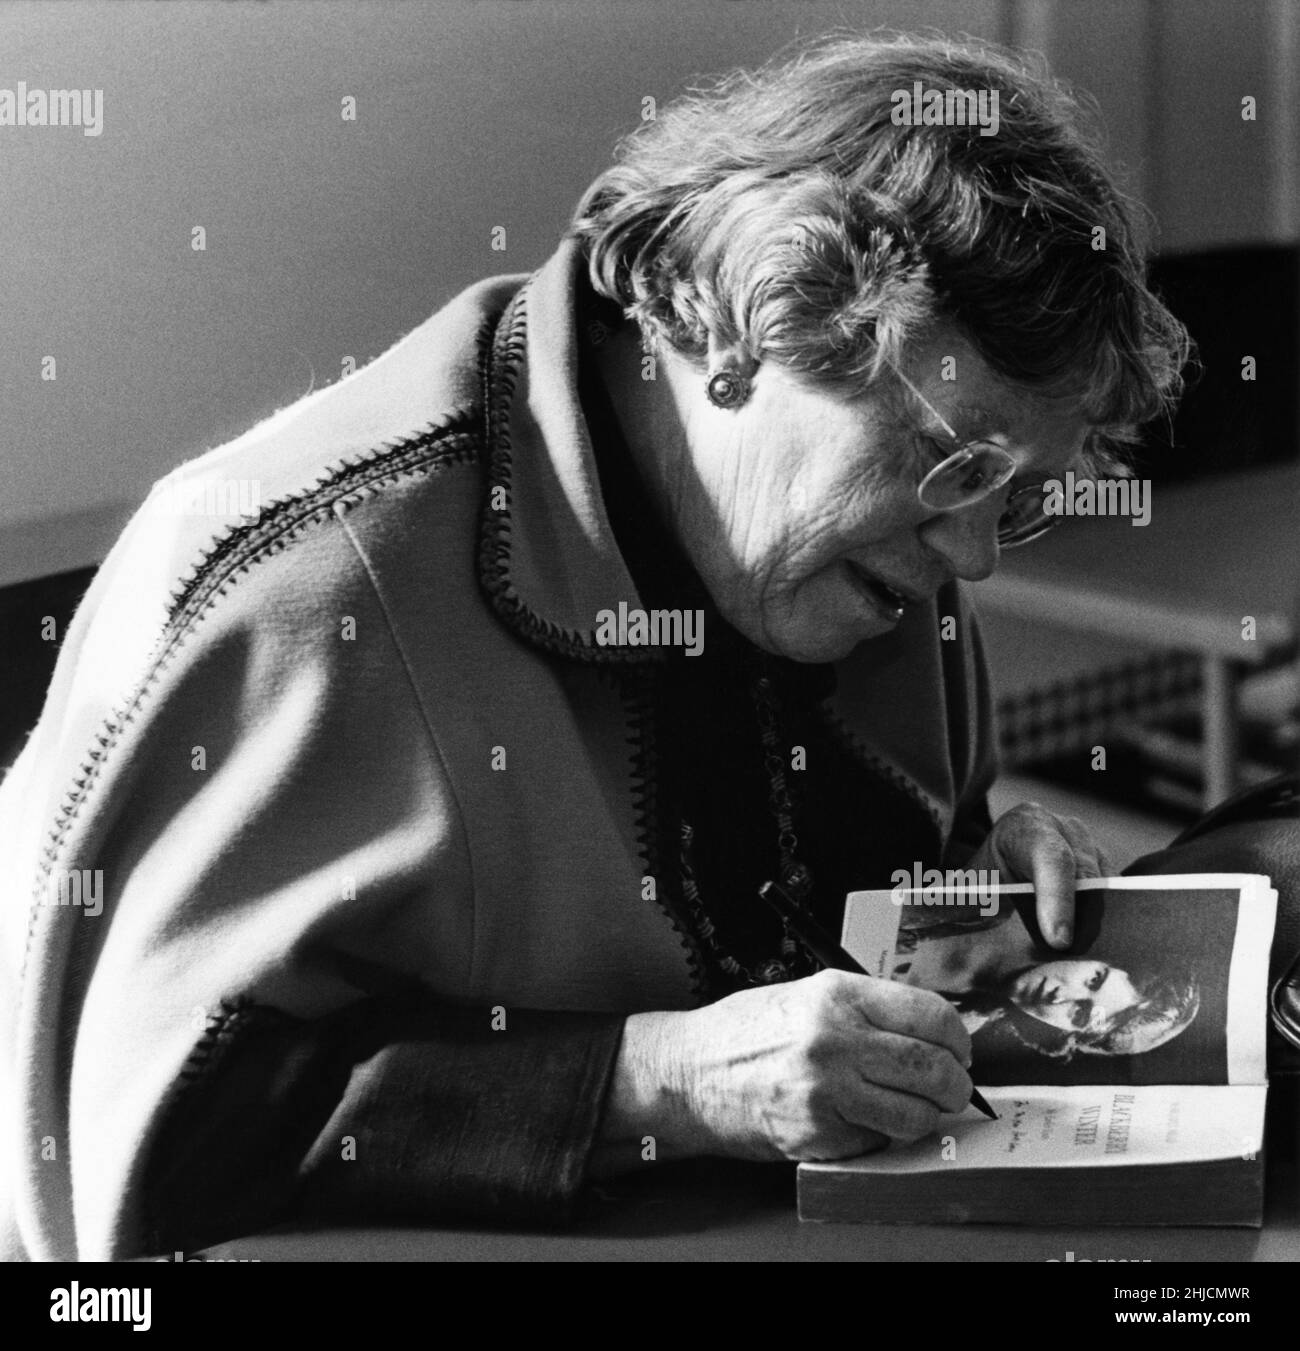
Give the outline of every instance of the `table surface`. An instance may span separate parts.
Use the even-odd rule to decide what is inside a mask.
[[[1288,465],[1226,475],[1152,490],[1150,522],[1144,527],[1120,517],[1066,519],[1055,531],[1021,550],[1007,551],[996,574],[978,587],[979,605],[1022,618],[1077,627],[1150,646],[1186,648],[1255,664],[1294,639],[1300,602],[1300,467]],[[1242,618],[1255,617],[1257,639],[1243,642]]]
[[[528,1232],[449,1227],[314,1229],[291,1226],[203,1250],[211,1258],[271,1261],[963,1261],[1132,1260],[1173,1261],[1300,1261],[1300,1176],[1296,1157],[1300,1118],[1300,1077],[1293,1077],[1270,1090],[1268,1129],[1265,1224],[1263,1229],[955,1225],[947,1226],[800,1224],[794,1210],[794,1169],[785,1166],[714,1163],[661,1168],[657,1174],[609,1185],[580,1224],[562,1232]]]

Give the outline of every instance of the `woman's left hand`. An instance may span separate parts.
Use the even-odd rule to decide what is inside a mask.
[[[1028,881],[1035,885],[1037,921],[1045,939],[1055,948],[1068,948],[1074,935],[1075,880],[1110,875],[1111,865],[1085,824],[1077,817],[1056,815],[1035,803],[1022,803],[1000,817],[976,854],[966,864],[966,868],[997,870],[1000,883]]]

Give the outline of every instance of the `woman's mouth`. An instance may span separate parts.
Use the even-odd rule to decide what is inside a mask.
[[[891,625],[901,620],[910,601],[909,597],[870,574],[851,561],[847,561],[846,566],[857,591],[867,599],[879,616]]]

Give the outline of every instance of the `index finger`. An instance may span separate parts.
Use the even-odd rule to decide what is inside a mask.
[[[948,1050],[964,1068],[971,1064],[971,1037],[956,1009],[940,995],[928,990],[874,977],[864,977],[851,987],[853,1002],[870,1023],[877,1029],[913,1038]]]

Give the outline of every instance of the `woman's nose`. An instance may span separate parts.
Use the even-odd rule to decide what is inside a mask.
[[[985,500],[954,511],[935,514],[918,528],[921,541],[944,559],[952,573],[960,579],[973,582],[985,579],[995,571],[999,560],[997,529],[1003,506],[1002,494],[995,494]]]

